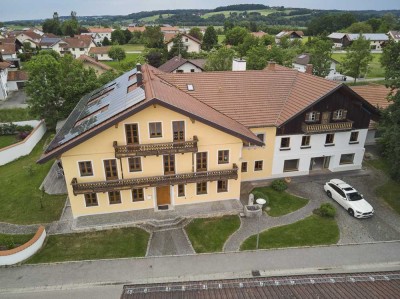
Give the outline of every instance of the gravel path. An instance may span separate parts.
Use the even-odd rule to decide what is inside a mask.
[[[154,256],[177,255],[191,254],[195,253],[192,247],[187,238],[185,233],[181,227],[177,229],[163,230],[154,232],[151,239],[147,256]]]

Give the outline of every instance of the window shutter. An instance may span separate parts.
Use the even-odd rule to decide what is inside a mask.
[[[315,116],[315,120],[318,121],[320,120],[320,112],[317,111]]]
[[[346,119],[347,115],[347,110],[343,110],[343,112],[342,119]]]

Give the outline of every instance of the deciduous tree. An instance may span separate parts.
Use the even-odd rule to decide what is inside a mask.
[[[236,26],[235,27],[231,29],[226,32],[225,41],[226,44],[229,45],[236,46],[242,43],[243,43],[244,39],[249,33],[247,29],[242,27]]]
[[[113,60],[117,60],[119,62],[124,59],[125,59],[126,55],[124,50],[121,47],[117,46],[112,46],[108,52],[108,54]]]
[[[221,47],[220,49],[213,52],[208,56],[205,66],[206,71],[224,71],[231,70],[232,68],[232,63],[235,53],[235,51],[226,47]]]
[[[329,74],[330,70],[333,42],[327,39],[317,38],[312,41],[312,46],[309,51],[311,57],[310,62],[313,66],[313,74],[320,77],[325,77]]]
[[[347,53],[342,63],[341,68],[345,75],[350,76],[354,78],[354,84],[361,75],[366,73],[369,62],[373,59],[370,50],[370,42],[364,38],[360,34],[360,37],[351,44],[347,49]]]
[[[201,41],[202,41],[203,37],[203,35],[199,27],[192,27],[189,32],[189,36],[190,35],[195,38]]]
[[[209,51],[215,46],[218,44],[218,37],[215,30],[213,26],[208,26],[206,30],[205,34],[203,38],[202,48],[207,51]]]
[[[163,49],[165,48],[164,41],[164,36],[162,32],[161,33],[161,28],[157,26],[149,26],[151,27],[146,27],[146,28],[142,35],[144,40],[145,46],[148,48],[154,48]]]

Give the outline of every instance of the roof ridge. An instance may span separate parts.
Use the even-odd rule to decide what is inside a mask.
[[[288,101],[291,94],[293,90],[293,87],[294,83],[298,76],[299,72],[297,71],[292,81],[291,87],[292,87],[289,91],[287,95],[280,111],[278,114],[278,115],[275,122],[275,126],[277,126],[278,120],[279,120],[281,115],[283,111],[286,106],[287,102]]]

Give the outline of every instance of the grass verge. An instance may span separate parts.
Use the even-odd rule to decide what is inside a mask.
[[[143,44],[127,44],[123,45],[119,45],[119,47],[123,48],[124,51],[143,51],[145,47]]]
[[[224,244],[231,234],[233,234],[240,226],[240,220],[238,216],[226,216],[214,218],[205,218],[195,219],[189,224],[185,228],[185,229],[190,240],[196,253],[217,252],[221,252]]]
[[[30,264],[85,260],[92,259],[124,258],[125,257],[141,257],[145,256],[149,238],[149,234],[145,231],[141,229],[132,227],[134,228],[125,228],[83,233],[78,233],[62,235],[49,235],[43,249],[26,262]]]
[[[389,171],[389,167],[387,161],[382,158],[367,161],[368,165],[383,171],[387,175],[388,179],[384,184],[376,188],[375,192],[378,196],[382,198],[400,215],[400,184],[390,178],[388,173]]]
[[[0,234],[0,247],[10,247],[10,249],[23,244],[27,242],[31,239],[33,238],[34,234],[22,234],[24,235],[18,234],[14,235],[4,234]]]
[[[260,232],[259,249],[281,248],[303,246],[328,245],[337,243],[339,239],[339,229],[335,220],[330,218],[326,218],[316,215],[312,215],[295,223],[279,227],[275,227],[261,233]],[[252,250],[256,249],[256,243],[257,235],[254,235],[244,241],[239,250]]]
[[[7,122],[22,121],[35,119],[29,113],[29,109],[19,108],[7,108],[5,109],[0,109],[0,123],[3,122]]]
[[[367,70],[366,78],[381,78],[385,77],[385,69],[381,66],[380,59],[382,55],[381,53],[372,53],[373,60],[369,63],[369,66]],[[346,55],[346,53],[332,53],[332,58],[340,62],[344,61],[343,60]],[[364,75],[366,74],[361,74]]]
[[[66,197],[65,195],[49,195],[45,194],[42,200],[42,192],[38,189],[52,165],[53,160],[41,165],[35,163],[42,153],[45,140],[49,137],[50,133],[46,133],[30,154],[0,167],[0,222],[4,222],[20,224],[46,223],[59,219]],[[44,208],[41,208],[41,200]]]
[[[19,142],[16,137],[15,135],[3,135],[5,136],[0,136],[0,148],[3,148],[16,143]]]
[[[252,191],[257,191],[262,193],[266,196],[264,197],[269,199],[269,204],[266,206],[270,208],[267,212],[271,217],[277,217],[285,215],[295,211],[305,206],[309,201],[308,199],[298,197],[288,193],[284,191],[277,191],[270,187],[260,187],[255,189]]]

